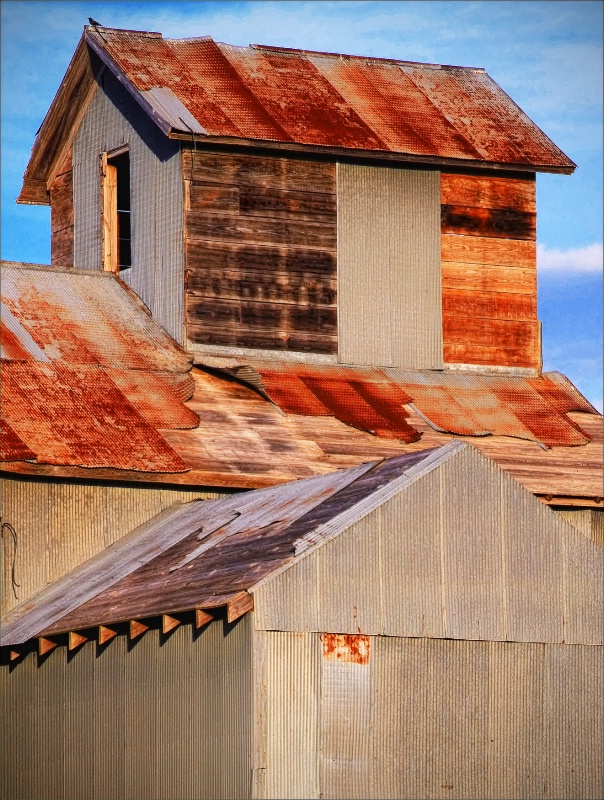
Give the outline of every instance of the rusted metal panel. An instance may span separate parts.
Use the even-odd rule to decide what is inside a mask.
[[[6,614],[12,608],[49,584],[58,580],[71,570],[104,550],[128,533],[176,502],[185,502],[200,498],[217,498],[216,492],[193,489],[176,490],[159,488],[90,485],[4,478],[1,485],[2,508],[2,520],[12,525],[16,533],[16,543],[7,533],[2,537],[3,553],[2,615]],[[13,562],[15,567],[16,597],[12,587],[11,573]]]
[[[7,311],[8,326],[19,338],[24,348],[38,361],[54,360],[122,369],[185,372],[189,369],[190,359],[170,338],[156,321],[144,311],[139,302],[111,275],[90,275],[80,271],[53,269],[39,265],[25,265],[2,262],[2,299]],[[10,326],[11,315],[15,324]]]
[[[6,461],[29,460],[35,459],[36,455],[20,438],[10,426],[5,419],[0,419],[0,461]]]
[[[113,467],[154,472],[179,472],[188,470],[187,465],[116,387],[104,370],[89,366],[54,363],[4,361],[2,365],[2,398],[3,412],[8,423],[26,445],[35,452],[37,459],[43,463],[87,467]]]
[[[264,363],[251,360],[249,365],[257,371],[260,379],[258,384],[266,393],[268,397],[287,413],[300,414],[315,416],[332,415],[348,425],[371,432],[383,438],[396,438],[406,442],[416,441],[419,437],[406,422],[404,404],[411,402],[411,397],[397,384],[388,380],[381,370],[366,368],[353,369],[339,366],[317,365],[310,366],[284,363]],[[236,375],[245,373],[237,371]]]
[[[371,636],[346,636],[323,633],[322,638],[323,647],[320,708],[319,782],[322,797],[355,798],[364,798],[372,796],[371,781],[374,764],[373,739],[371,727],[372,705],[372,689]]]
[[[2,774],[3,796],[19,798],[33,797],[111,800],[126,796],[138,800],[185,800],[189,798],[248,798],[250,788],[251,660],[250,631],[245,620],[226,629],[219,620],[194,637],[190,626],[183,626],[161,643],[158,630],[150,631],[132,647],[122,635],[100,652],[91,641],[69,658],[62,648],[36,667],[36,655],[30,654],[12,670],[2,666],[4,729],[11,746],[2,753],[11,755]]]
[[[184,271],[182,185],[180,154],[178,145],[166,140],[151,120],[110,73],[104,73],[104,91],[96,93],[75,136],[73,147],[74,215],[75,221],[74,262],[77,267],[94,270],[101,270],[101,202],[99,156],[126,144],[130,152],[133,266],[120,272],[120,276],[139,296],[152,312],[154,317],[176,341],[183,341],[183,277]]]
[[[426,369],[442,369],[442,311],[440,268],[440,202],[438,173],[338,164],[338,358],[343,363]]]
[[[185,41],[162,39],[160,35],[102,29],[87,29],[86,40],[117,75],[121,74],[143,106],[147,90],[158,87],[172,91],[209,137],[231,137],[433,157],[570,170],[575,165],[533,124],[482,69],[453,67],[313,52],[254,45],[246,48],[214,43],[209,37]],[[176,131],[190,132],[190,126],[172,119],[164,108],[157,122],[167,133],[172,121]]]
[[[158,427],[195,427],[200,422],[196,414],[182,404],[194,391],[193,379],[188,375],[190,360],[125,287],[111,276],[31,265],[27,267],[8,262],[3,265],[2,292],[2,353],[11,360],[2,362],[2,396],[5,421],[41,463],[94,468],[99,467],[151,471],[187,471],[187,465],[156,431]]]

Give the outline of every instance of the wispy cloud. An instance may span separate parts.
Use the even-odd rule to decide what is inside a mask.
[[[585,273],[602,273],[604,260],[602,243],[595,243],[587,246],[562,250],[548,247],[544,245],[537,245],[537,265],[539,270],[554,273],[570,274]]]

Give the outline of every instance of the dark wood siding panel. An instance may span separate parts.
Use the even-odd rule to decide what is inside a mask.
[[[72,267],[74,262],[73,255],[73,237],[74,229],[73,194],[72,152],[69,151],[59,173],[54,180],[50,188],[51,222],[51,264],[57,266]]]
[[[290,159],[183,151],[183,175],[185,184],[186,312],[188,338],[195,343],[268,349],[331,353],[337,352],[336,285],[336,221],[335,164]]]
[[[443,342],[445,363],[458,363],[539,369],[541,359],[536,287],[535,181],[533,175],[523,179],[507,177],[484,177],[442,173],[441,178],[441,213],[443,300]]]

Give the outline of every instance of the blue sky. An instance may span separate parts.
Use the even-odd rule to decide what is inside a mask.
[[[558,0],[419,1],[259,2],[26,2],[3,0],[1,6],[2,124],[1,174],[2,206],[1,250],[3,259],[50,263],[49,209],[14,204],[35,135],[59,85],[89,15],[106,26],[159,31],[165,36],[178,37],[205,35],[237,45],[257,43],[459,65],[483,67],[579,167],[573,176],[541,175],[537,176],[539,308],[543,325],[544,369],[561,369],[597,407],[602,405],[602,3]]]

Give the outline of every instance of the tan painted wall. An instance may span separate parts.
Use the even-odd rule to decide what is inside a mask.
[[[68,483],[11,478],[3,478],[1,482],[1,518],[14,528],[17,537],[16,548],[11,533],[5,527],[2,538],[2,615],[46,585],[62,576],[174,503],[201,498],[213,498],[221,496],[215,492],[192,489],[174,490],[168,489]],[[13,563],[15,568],[16,598],[12,585],[11,574]]]
[[[402,367],[425,369],[443,368],[440,244],[440,188],[438,172],[339,164],[337,173],[338,236],[338,357],[341,362],[363,365]]]
[[[329,657],[319,633],[256,631],[256,658],[255,797],[270,798],[528,798],[599,798],[602,794],[602,648],[593,646],[407,638],[381,636],[369,637],[367,664],[341,658]]]
[[[245,617],[226,634],[221,621],[216,621],[194,638],[190,624],[179,628],[160,646],[158,631],[150,631],[129,648],[126,636],[119,636],[99,654],[94,643],[87,643],[73,655],[64,646],[51,653],[39,668],[36,654],[30,654],[12,670],[2,666],[2,722],[0,796],[14,800],[56,800],[63,797],[84,800],[187,800],[206,798],[213,800],[250,797],[250,706],[251,688],[250,627]]]

